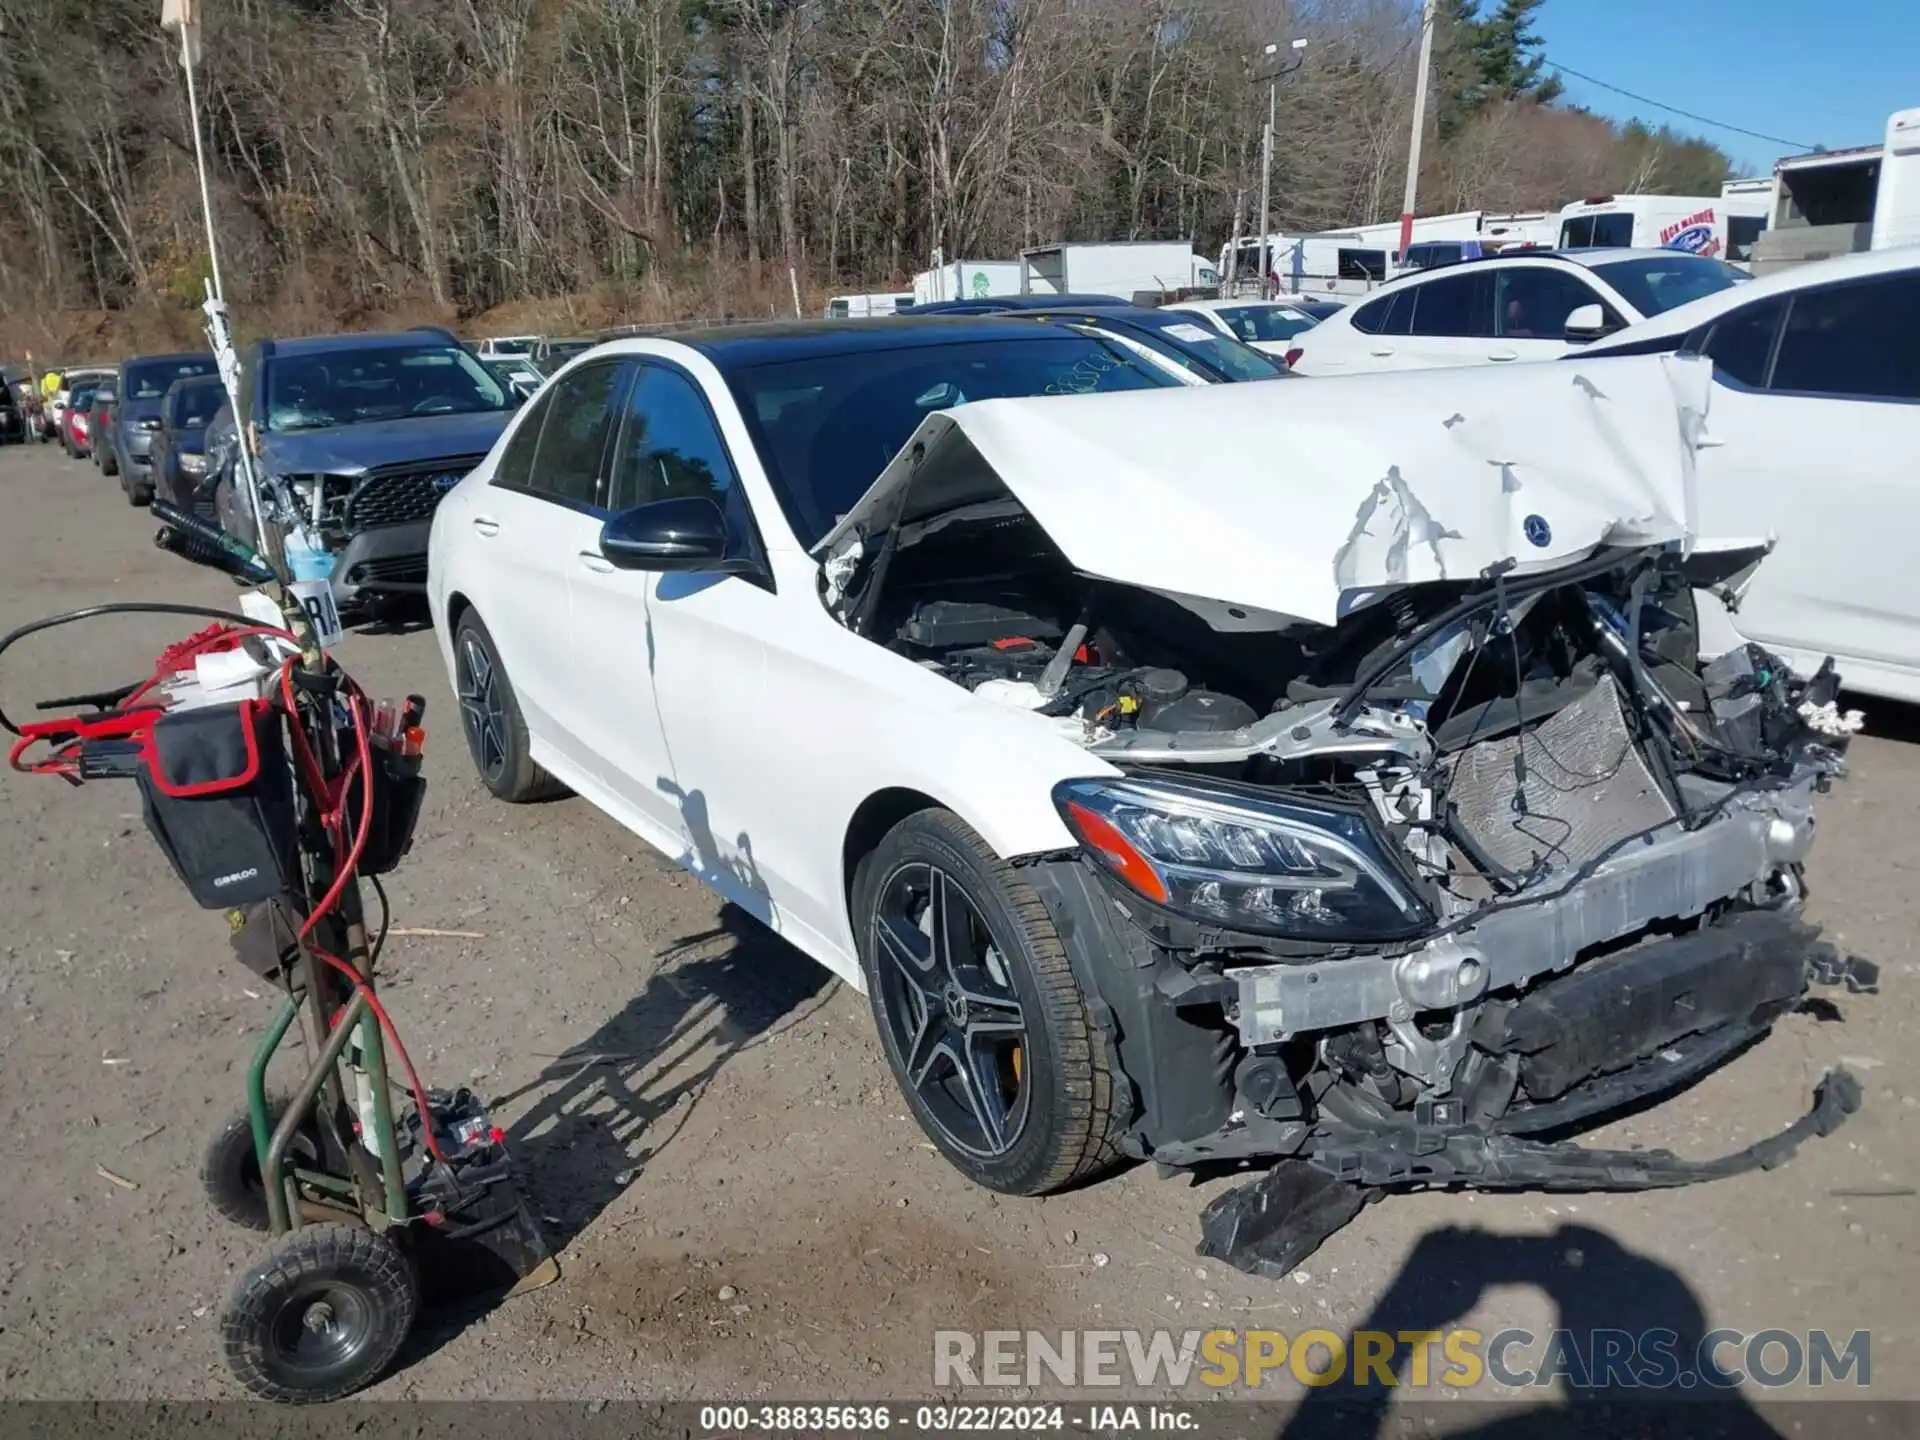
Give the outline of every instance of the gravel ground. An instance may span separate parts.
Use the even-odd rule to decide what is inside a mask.
[[[1920,720],[1895,706],[1871,706],[1853,777],[1827,803],[1812,871],[1813,916],[1886,969],[1880,998],[1841,1000],[1844,1024],[1793,1016],[1767,1042],[1676,1101],[1603,1132],[1603,1140],[1706,1153],[1751,1142],[1802,1111],[1816,1077],[1843,1059],[1866,1083],[1864,1113],[1783,1169],[1680,1192],[1578,1197],[1421,1195],[1374,1205],[1289,1280],[1270,1284],[1193,1257],[1197,1209],[1217,1189],[1137,1168],[1082,1192],[1033,1202],[968,1187],[922,1140],[887,1077],[864,998],[716,901],[581,801],[514,809],[490,801],[471,776],[432,635],[421,630],[349,636],[340,654],[372,693],[428,695],[430,795],[413,856],[390,883],[399,925],[475,932],[480,938],[397,938],[388,949],[385,992],[431,1084],[469,1083],[498,1101],[564,1267],[561,1282],[481,1315],[432,1317],[377,1397],[838,1398],[929,1394],[933,1330],[1045,1327],[1532,1328],[1871,1330],[1874,1396],[1920,1398],[1913,1302],[1920,1198],[1839,1198],[1837,1189],[1920,1185],[1920,1089],[1898,1037],[1914,1030],[1916,901],[1908,870],[1920,801]],[[9,774],[0,780],[0,1118],[12,1176],[0,1200],[0,1393],[10,1398],[218,1398],[233,1394],[218,1352],[218,1310],[257,1242],[211,1216],[195,1179],[203,1141],[238,1103],[251,1037],[269,1010],[258,983],[229,958],[220,917],[194,908],[145,834],[131,785],[61,785]],[[92,470],[45,447],[0,449],[0,628],[92,602],[139,598],[231,603],[231,584],[152,549],[150,523]],[[6,657],[0,692],[7,707],[134,678],[190,621],[92,625]]]

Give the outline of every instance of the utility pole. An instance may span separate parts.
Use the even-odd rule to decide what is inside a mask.
[[[1415,212],[1434,30],[1436,21],[1437,0],[1424,0],[1408,164],[1400,225],[1399,257],[1404,257],[1411,243]]]
[[[1275,64],[1281,48],[1277,43],[1268,43],[1263,50],[1263,56],[1271,67],[1264,74],[1269,90],[1269,111],[1263,136],[1262,155],[1262,176],[1259,211],[1260,296],[1264,299],[1272,298],[1274,286],[1272,278],[1270,206],[1272,161],[1277,111],[1277,84],[1280,79],[1298,69],[1304,61],[1304,51],[1308,43],[1306,38],[1295,38],[1288,46],[1294,57],[1284,64]]]

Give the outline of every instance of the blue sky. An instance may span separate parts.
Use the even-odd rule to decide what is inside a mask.
[[[1642,96],[1764,134],[1834,149],[1879,142],[1891,112],[1920,104],[1920,0],[1598,0],[1548,0],[1537,15],[1547,57]],[[1774,158],[1798,150],[1699,124],[1566,76],[1567,98],[1596,112],[1702,134],[1727,150],[1741,173],[1769,173]]]

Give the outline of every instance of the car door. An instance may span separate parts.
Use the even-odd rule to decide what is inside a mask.
[[[1872,692],[1920,700],[1920,592],[1911,579],[1912,536],[1920,525],[1920,489],[1915,486],[1913,457],[1920,452],[1920,272],[1910,271],[1816,286],[1731,310],[1686,345],[1714,359],[1716,380],[1699,463],[1699,503],[1702,534],[1777,536],[1777,548],[1760,568],[1733,621],[1741,634],[1806,663],[1834,653],[1844,676]]]
[[[656,695],[657,638],[649,619],[648,597],[659,575],[616,568],[603,554],[596,537],[572,556],[566,572],[573,630],[580,642],[573,680],[581,741],[594,757],[596,773],[623,821],[659,848],[680,858],[689,853],[691,837]],[[678,494],[702,492],[673,458],[687,456],[686,443],[672,431],[681,410],[661,391],[682,376],[643,362],[629,361],[620,412],[612,429],[608,508],[615,513]]]
[[[583,552],[597,549],[598,532],[606,517],[608,439],[630,371],[612,360],[584,367],[549,388],[511,438],[487,487],[467,512],[472,551],[484,579],[481,617],[491,633],[535,743],[557,756],[562,780],[597,774],[594,752],[582,735],[577,674],[589,644],[572,623],[569,582]]]
[[[1623,323],[1617,309],[1591,285],[1567,269],[1541,265],[1500,266],[1489,271],[1494,292],[1492,340],[1483,347],[1480,358],[1493,363],[1556,360],[1572,348],[1565,337],[1566,320],[1573,311],[1585,305],[1599,304],[1609,324]]]
[[[768,680],[770,647],[779,648],[800,607],[783,603],[765,576],[696,572],[622,576],[646,583],[648,667],[662,732],[660,760],[632,759],[675,808],[686,868],[737,903],[777,927],[787,919],[828,934],[836,923],[818,893],[797,882],[817,856],[782,847],[807,845],[805,829],[766,823],[780,808],[765,779],[777,772],[782,731],[811,721],[783,707]],[[760,542],[733,458],[700,383],[669,361],[646,361],[631,399],[620,459],[623,504],[702,495],[718,504],[745,551],[760,554]]]

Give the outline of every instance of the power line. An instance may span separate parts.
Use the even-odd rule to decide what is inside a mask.
[[[1759,132],[1691,112],[1622,88],[1547,58],[1544,62],[1548,68],[1583,81],[1640,103],[1657,108],[1707,126],[1736,133],[1803,152],[1813,152],[1823,147]]]

